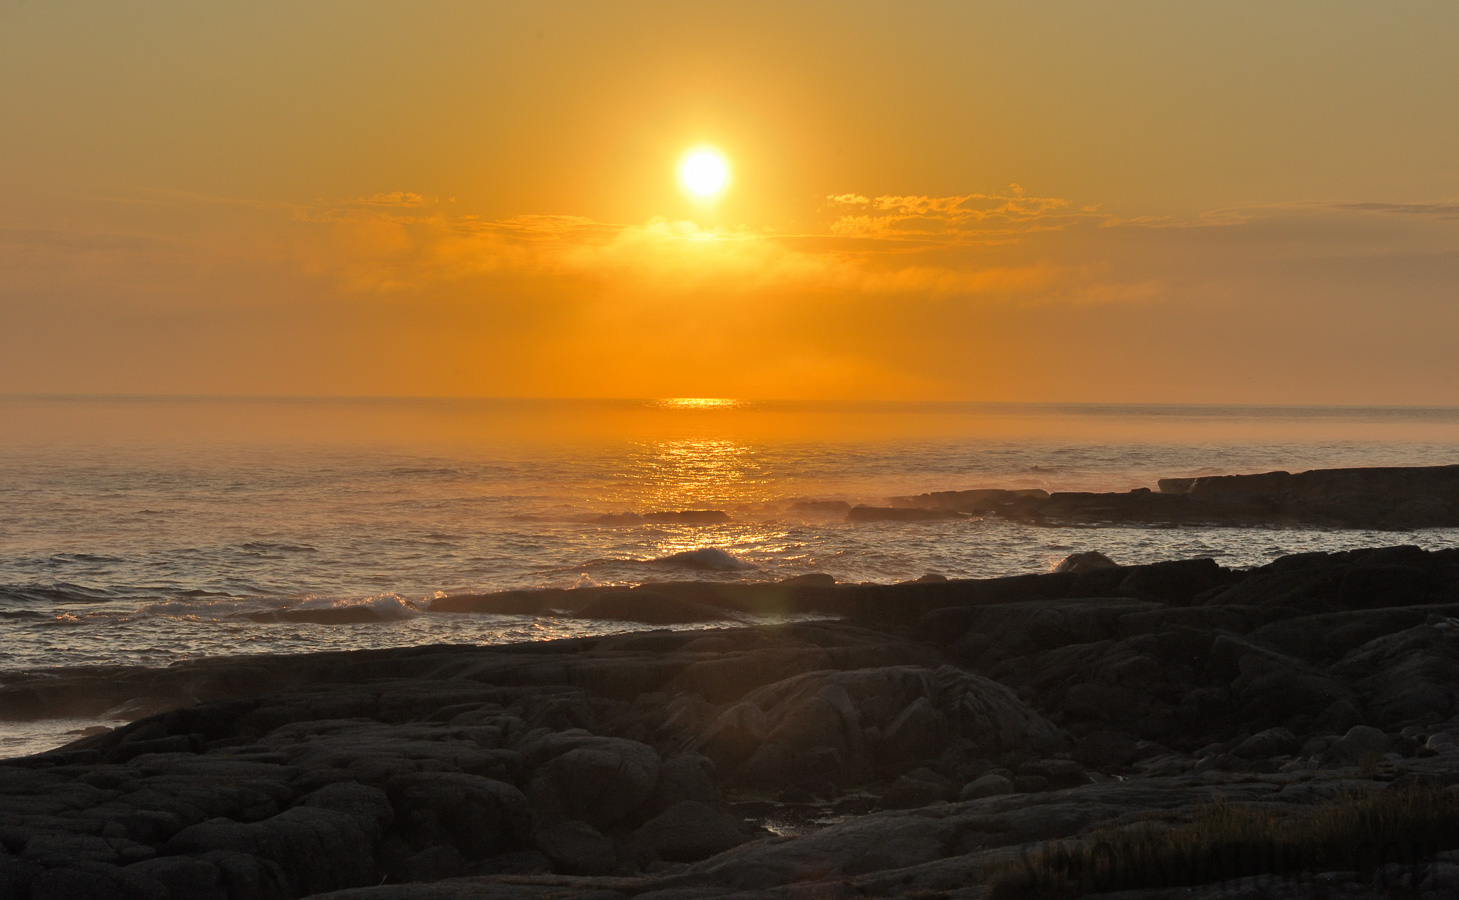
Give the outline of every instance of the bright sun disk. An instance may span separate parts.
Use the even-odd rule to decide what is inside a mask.
[[[721,192],[727,184],[729,174],[728,165],[722,156],[713,150],[704,149],[692,152],[685,157],[679,168],[680,180],[687,190],[700,197],[709,197]]]

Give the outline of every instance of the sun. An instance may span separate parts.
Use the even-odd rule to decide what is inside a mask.
[[[679,176],[681,183],[688,192],[701,199],[713,198],[723,192],[729,182],[729,167],[723,156],[712,148],[699,148],[686,153],[679,166]]]

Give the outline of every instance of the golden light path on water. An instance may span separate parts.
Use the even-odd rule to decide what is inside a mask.
[[[731,534],[717,533],[721,539],[732,539],[735,544],[753,543],[763,545],[778,530],[754,522],[742,514],[759,507],[772,498],[771,474],[762,455],[748,445],[724,439],[682,439],[647,443],[627,461],[623,481],[634,496],[622,498],[645,513],[711,510],[727,512],[740,526]],[[653,542],[657,556],[713,547],[730,550],[729,544],[705,540],[698,529],[686,531],[673,530]]]
[[[784,538],[783,529],[756,522],[744,513],[759,509],[774,496],[773,474],[762,452],[747,443],[718,437],[706,437],[638,442],[639,452],[627,458],[620,482],[625,493],[602,499],[642,512],[675,512],[693,510],[719,510],[730,514],[739,525],[729,533],[717,532],[717,540],[706,541],[703,533],[675,529],[652,542],[657,556],[709,548],[727,549],[751,544],[762,547]],[[654,405],[665,411],[719,413],[745,408],[746,402],[731,398],[688,397],[659,399]]]

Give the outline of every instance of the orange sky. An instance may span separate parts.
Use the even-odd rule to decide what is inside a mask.
[[[1426,404],[1459,403],[1459,118],[1451,112],[1459,86],[1459,5],[1346,4],[399,3],[99,4],[0,1],[0,392],[812,398]],[[692,203],[674,179],[677,160],[697,144],[719,147],[733,168],[732,186],[716,204]]]

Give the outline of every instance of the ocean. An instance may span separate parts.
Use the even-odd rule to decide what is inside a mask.
[[[1378,532],[1301,527],[1042,527],[996,520],[853,524],[817,501],[881,504],[890,496],[985,487],[1104,490],[1152,487],[1162,477],[1369,465],[1459,464],[1459,409],[1134,405],[762,403],[693,398],[649,401],[8,397],[0,407],[0,679],[61,666],[158,665],[211,656],[451,643],[539,640],[647,627],[567,618],[431,613],[429,602],[440,595],[529,587],[568,587],[685,579],[768,580],[821,571],[844,581],[893,582],[935,573],[958,579],[1047,571],[1072,552],[1097,549],[1122,564],[1208,556],[1227,566],[1254,566],[1284,554],[1403,543],[1431,548],[1459,546],[1459,529]],[[0,721],[0,757],[40,751],[123,714],[93,720]],[[721,510],[723,522],[644,521],[647,514],[683,510]],[[318,622],[281,621],[280,610],[315,610]],[[706,547],[725,554],[679,556]]]

